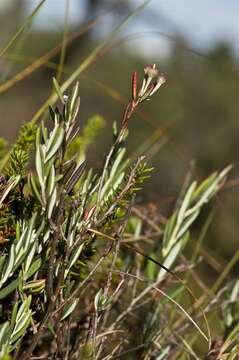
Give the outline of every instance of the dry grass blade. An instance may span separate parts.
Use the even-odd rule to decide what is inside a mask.
[[[93,50],[81,64],[69,77],[61,86],[62,93],[64,93],[74,81],[78,78],[80,74],[88,68],[101,54],[102,49],[107,45],[126,24],[149,4],[151,0],[145,0],[143,4],[138,7],[129,14],[109,35],[108,39],[104,41]],[[57,99],[57,95],[51,95],[46,101],[37,112],[31,120],[33,123],[36,122],[48,107],[50,104],[54,104]]]
[[[42,6],[46,1],[47,0],[41,0],[40,2],[33,11],[27,18],[18,30],[10,39],[4,47],[0,52],[0,58],[5,54],[14,43],[19,36],[21,35],[24,30],[33,19],[38,12]]]
[[[12,87],[17,83],[23,80],[29,76],[35,71],[49,62],[50,59],[60,52],[63,46],[63,44],[65,40],[64,39],[61,43],[51,50],[39,58],[37,59],[23,70],[14,76],[10,79],[0,85],[0,93],[2,93],[8,90]],[[102,15],[96,18],[97,19],[92,20],[86,24],[78,31],[69,36],[67,40],[67,44],[69,44],[77,39],[88,31],[96,26],[102,19],[104,15]],[[54,65],[54,69],[56,67],[55,63]],[[51,66],[53,65],[52,63]]]
[[[193,325],[199,332],[206,341],[209,342],[209,338],[208,337],[200,327],[194,320],[186,310],[176,301],[162,290],[158,288],[158,282],[157,282],[153,284],[149,284],[148,288],[147,288],[138,296],[142,297],[142,294],[146,293],[150,290],[148,289],[152,289],[154,290],[162,295],[179,308],[183,313],[189,320]],[[137,278],[140,281],[144,282],[148,282],[149,280],[141,278],[141,277],[128,273],[123,272],[115,270],[114,272],[117,273],[123,274],[126,276]]]
[[[178,275],[158,261],[147,255],[138,249],[134,246],[131,245],[124,242],[120,244],[125,248],[129,249],[134,252],[139,254],[157,265],[172,276],[180,283],[184,286],[186,290],[195,303],[198,303],[198,299],[195,296],[190,288]],[[185,309],[181,309],[186,316],[191,319],[191,321],[198,330],[205,340],[209,343],[209,347],[210,347],[211,341],[210,329],[206,315],[202,307],[199,305],[198,307],[202,313],[206,326],[208,335],[205,335],[205,334],[201,328],[200,328],[186,311]],[[116,238],[113,237],[103,233],[94,229],[88,229],[88,231],[93,233],[104,238],[108,239],[112,241],[116,241]],[[178,303],[173,299],[171,300],[177,304]],[[171,298],[166,294],[164,295],[168,298]],[[181,304],[178,304],[178,307],[181,308]]]

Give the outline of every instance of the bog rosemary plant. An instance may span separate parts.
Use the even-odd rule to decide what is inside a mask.
[[[166,320],[166,314],[161,315],[163,304],[177,308],[180,315],[178,326],[182,328],[186,321],[191,324],[210,346],[210,331],[203,330],[202,324],[193,318],[191,311],[187,311],[176,301],[174,293],[167,294],[167,286],[173,281],[179,281],[180,289],[185,289],[185,285],[173,267],[190,236],[189,231],[205,203],[213,197],[223,185],[229,168],[212,175],[199,185],[194,181],[186,192],[179,206],[164,226],[145,219],[151,230],[145,228],[143,218],[133,213],[135,196],[152,169],[147,166],[144,156],[139,157],[131,167],[125,158],[125,147],[129,123],[137,107],[156,93],[165,80],[154,65],[145,67],[145,75],[141,86],[139,86],[136,71],[132,76],[132,96],[125,110],[121,124],[113,129],[113,143],[106,157],[101,173],[97,174],[88,168],[84,150],[89,142],[81,131],[78,116],[80,102],[77,83],[69,95],[62,94],[59,86],[54,79],[55,89],[61,103],[59,107],[49,109],[51,124],[50,130],[43,121],[38,127],[30,123],[23,127],[0,179],[0,301],[0,359],[10,358],[26,360],[31,358],[60,359],[91,359],[130,358],[127,354],[136,352],[133,358],[152,359],[164,359],[167,354],[174,353],[175,347],[173,339],[168,339],[169,335],[160,331]],[[146,303],[145,319],[138,342],[132,336],[127,318],[132,312],[136,313],[141,305]],[[154,257],[149,255],[146,247],[136,243],[132,245],[131,241],[152,236],[157,228],[156,236],[162,247]],[[145,261],[157,267],[150,280],[146,278]],[[34,170],[28,171],[29,156],[34,157]],[[165,299],[161,304],[155,301],[157,294]],[[234,298],[239,286],[230,294]],[[101,120],[94,118],[99,126]],[[89,135],[92,131],[84,132]],[[162,291],[160,284],[164,284]]]

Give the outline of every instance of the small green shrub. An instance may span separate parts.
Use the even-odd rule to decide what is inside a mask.
[[[114,125],[113,134],[113,144],[108,153],[101,173],[97,175],[92,169],[88,169],[84,159],[87,146],[93,141],[104,121],[99,117],[93,118],[81,132],[77,116],[79,108],[78,83],[67,97],[62,94],[55,80],[55,87],[62,104],[54,109],[50,108],[52,127],[50,131],[43,122],[39,127],[32,124],[24,125],[1,177],[0,192],[0,298],[1,302],[0,349],[0,359],[88,359],[109,359],[113,358],[134,359],[185,359],[194,354],[193,345],[199,335],[209,344],[212,352],[210,332],[201,320],[202,315],[206,319],[206,309],[195,303],[196,315],[193,307],[187,311],[178,301],[184,289],[195,299],[188,284],[179,277],[175,263],[181,258],[183,249],[189,240],[189,230],[202,208],[221,188],[230,168],[213,174],[199,185],[195,181],[190,185],[169,220],[163,225],[134,206],[135,195],[151,172],[142,155],[131,166],[124,157],[129,121],[138,106],[153,95],[165,81],[154,66],[147,66],[141,87],[138,91],[137,73],[132,74],[132,97],[126,109],[118,131]],[[228,352],[228,346],[236,355],[235,330],[233,326],[224,345],[220,345],[219,352]],[[27,170],[31,155],[35,160],[35,171]],[[238,285],[232,296],[235,301],[238,293]],[[157,246],[152,246],[152,239],[156,239]],[[227,306],[228,313],[234,310]]]

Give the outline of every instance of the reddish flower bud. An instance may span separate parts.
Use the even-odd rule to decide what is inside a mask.
[[[133,101],[135,101],[137,96],[137,73],[135,70],[132,75],[132,97]]]

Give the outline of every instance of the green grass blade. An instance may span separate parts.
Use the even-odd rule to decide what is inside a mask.
[[[16,40],[22,33],[24,30],[29,24],[42,6],[45,2],[47,0],[41,0],[41,1],[36,7],[33,11],[26,19],[24,22],[17,31],[10,39],[4,47],[0,52],[0,58],[2,57],[13,44]]]
[[[65,57],[66,55],[67,41],[69,26],[68,27],[69,19],[69,0],[66,0],[65,11],[64,28],[63,32],[62,45],[60,56],[59,64],[57,72],[56,77],[57,82],[59,83],[61,78],[64,66]]]

